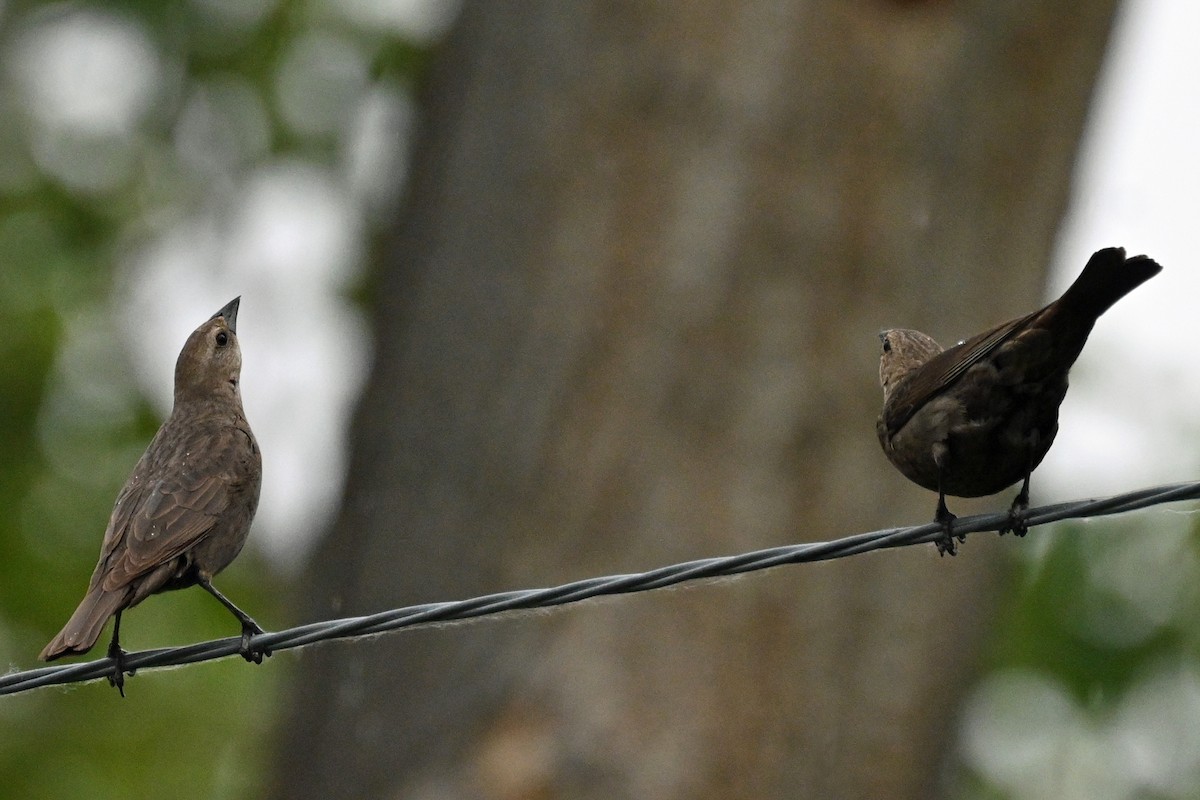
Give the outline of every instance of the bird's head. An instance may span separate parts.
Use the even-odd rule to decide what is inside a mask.
[[[880,382],[884,392],[885,402],[891,391],[902,379],[914,369],[925,363],[943,350],[934,339],[918,331],[906,329],[891,329],[880,332],[881,350],[879,372]]]
[[[240,297],[234,299],[196,329],[188,338],[177,360],[175,371],[175,402],[197,399],[213,399],[221,397],[231,397],[240,400],[239,382],[242,359],[236,333],[236,324]]]

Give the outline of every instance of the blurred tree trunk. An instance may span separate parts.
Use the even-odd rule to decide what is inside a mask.
[[[892,324],[919,327],[948,342],[1036,304],[1115,4],[1050,2],[565,2],[469,3],[431,74],[427,121],[398,238],[379,283],[376,366],[354,423],[352,464],[342,513],[301,585],[305,620],[524,587],[928,520],[936,500],[888,467],[875,440],[877,331]],[[994,611],[1001,547],[994,538],[973,537],[957,559],[939,559],[930,545],[466,626],[419,631],[304,651],[281,737],[275,792],[278,798],[927,798],[940,793],[961,700]]]

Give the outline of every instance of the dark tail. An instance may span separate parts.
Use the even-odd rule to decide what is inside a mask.
[[[1081,274],[1056,303],[1062,311],[1073,317],[1096,319],[1120,299],[1137,287],[1161,271],[1161,266],[1147,256],[1141,255],[1126,259],[1124,248],[1115,247],[1100,250],[1093,254]]]
[[[65,655],[85,653],[93,647],[109,618],[118,611],[124,608],[127,600],[127,591],[108,592],[99,587],[93,587],[84,598],[60,633],[45,647],[39,656],[39,660],[50,661]]]

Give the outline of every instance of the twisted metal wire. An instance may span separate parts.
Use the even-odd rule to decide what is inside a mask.
[[[459,601],[415,605],[364,616],[325,620],[252,637],[252,647],[276,652],[332,640],[369,636],[404,628],[477,618],[506,612],[556,607],[596,597],[649,591],[698,580],[731,576],[785,565],[835,559],[877,550],[933,542],[944,534],[941,524],[933,522],[920,525],[883,529],[830,541],[781,546],[730,556],[695,560],[638,573],[589,578],[547,588],[502,592]],[[1027,509],[1024,517],[1029,528],[1057,521],[1112,515],[1174,501],[1200,499],[1200,481],[1147,488],[1106,498],[1073,501]],[[83,682],[111,676],[114,664],[108,657],[84,663],[45,667],[0,676],[0,695],[13,694],[53,685]],[[141,670],[196,663],[239,654],[240,637],[229,637],[185,646],[147,650],[126,655],[126,670]],[[953,524],[953,536],[986,531],[1001,531],[1012,522],[1007,512],[960,517]]]

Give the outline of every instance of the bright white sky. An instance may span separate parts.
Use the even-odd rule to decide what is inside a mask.
[[[1200,273],[1195,269],[1196,221],[1200,219],[1200,101],[1195,80],[1200,74],[1200,51],[1194,39],[1200,28],[1200,4],[1191,0],[1126,0],[1102,76],[1084,148],[1071,211],[1061,232],[1049,297],[1057,296],[1073,280],[1094,250],[1115,244],[1156,258],[1165,270],[1118,303],[1098,323],[1072,375],[1072,387],[1061,413],[1059,437],[1033,481],[1035,501],[1100,495],[1154,484],[1195,480],[1200,453],[1196,437],[1200,374],[1191,346],[1200,312]]]

